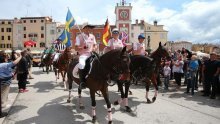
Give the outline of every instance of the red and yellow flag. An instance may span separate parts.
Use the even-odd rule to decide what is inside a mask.
[[[106,47],[108,43],[108,38],[110,34],[110,30],[109,32],[110,28],[110,26],[108,20],[108,18],[105,23],[104,29],[103,32],[103,43]]]

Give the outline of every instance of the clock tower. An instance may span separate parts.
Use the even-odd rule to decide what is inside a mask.
[[[115,8],[116,20],[116,26],[119,30],[121,32],[123,31],[127,33],[128,35],[128,41],[127,39],[126,43],[132,42],[130,41],[129,40],[131,36],[131,12],[132,8],[131,3],[127,4],[125,0],[121,0],[121,1],[119,4],[118,2]]]

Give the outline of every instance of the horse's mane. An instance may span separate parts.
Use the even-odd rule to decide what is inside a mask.
[[[115,60],[119,57],[121,53],[121,49],[114,49],[116,50],[112,50],[106,53],[99,57],[98,59],[96,56],[94,61],[93,61],[91,73],[90,72],[91,77],[95,78],[96,79],[107,79],[107,75],[105,75],[109,72],[107,72],[110,67],[112,67],[113,62],[113,58],[115,58]]]

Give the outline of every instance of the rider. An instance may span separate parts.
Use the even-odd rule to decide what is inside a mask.
[[[144,40],[145,38],[143,34],[140,34],[138,37],[138,42],[135,42],[132,47],[133,47],[132,53],[134,54],[132,55],[141,55],[146,56],[147,54],[146,50],[145,52],[145,47]]]
[[[92,57],[91,56],[91,52],[96,50],[97,49],[95,36],[89,32],[95,27],[93,25],[89,25],[88,23],[86,24],[84,24],[83,27],[84,33],[79,34],[76,38],[75,49],[78,53],[80,55],[79,58],[79,72],[80,82],[79,89],[85,89],[86,87],[86,81],[85,77],[88,72],[90,67],[90,63],[88,58]]]
[[[60,52],[57,48],[56,51],[54,54],[53,62],[57,62],[58,59],[61,53]]]
[[[122,42],[119,38],[119,30],[116,28],[115,27],[112,31],[112,38],[110,39],[109,40],[107,45],[105,49],[104,48],[104,53],[105,53],[111,50],[116,49],[123,48],[124,47]]]

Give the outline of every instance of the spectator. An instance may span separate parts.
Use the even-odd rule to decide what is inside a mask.
[[[175,82],[177,83],[177,89],[179,89],[181,85],[181,79],[183,72],[183,66],[184,62],[182,60],[182,56],[179,56],[178,59],[179,60],[173,61],[173,69]]]
[[[27,48],[27,53],[26,58],[28,62],[28,73],[29,71],[28,75],[28,79],[33,79],[32,74],[32,68],[33,60],[33,56],[31,52],[30,48]]]
[[[194,55],[190,58],[192,59],[189,61],[188,71],[189,75],[186,76],[188,76],[187,79],[189,79],[187,83],[187,91],[185,92],[189,93],[190,86],[191,88],[191,94],[194,95],[194,91],[196,79],[196,74],[198,70],[199,65],[198,62],[197,57],[198,56]]]
[[[13,76],[13,71],[12,67],[13,67],[20,61],[21,57],[20,53],[19,55],[18,53],[18,58],[15,60],[11,62],[8,62],[8,57],[5,55],[1,54],[0,57],[2,58],[0,62],[0,76],[1,92],[1,99],[2,97],[1,101],[2,107],[6,107],[6,103],[7,101],[8,95],[10,88],[11,81]]]
[[[164,79],[164,89],[167,90],[168,90],[169,82],[169,80],[171,72],[171,68],[169,66],[169,62],[166,62],[164,68],[163,67]]]
[[[217,98],[216,97],[216,93],[218,80],[218,73],[219,61],[216,60],[217,54],[215,53],[211,53],[210,55],[210,59],[206,61],[205,62],[203,68],[203,73],[205,88],[204,86],[205,90],[203,96],[209,96],[211,94],[210,98],[213,99]]]
[[[19,92],[21,93],[29,91],[26,89],[27,78],[28,72],[28,63],[26,58],[27,52],[26,50],[23,50],[21,53],[22,58],[21,59],[17,66],[17,76],[18,84]]]

